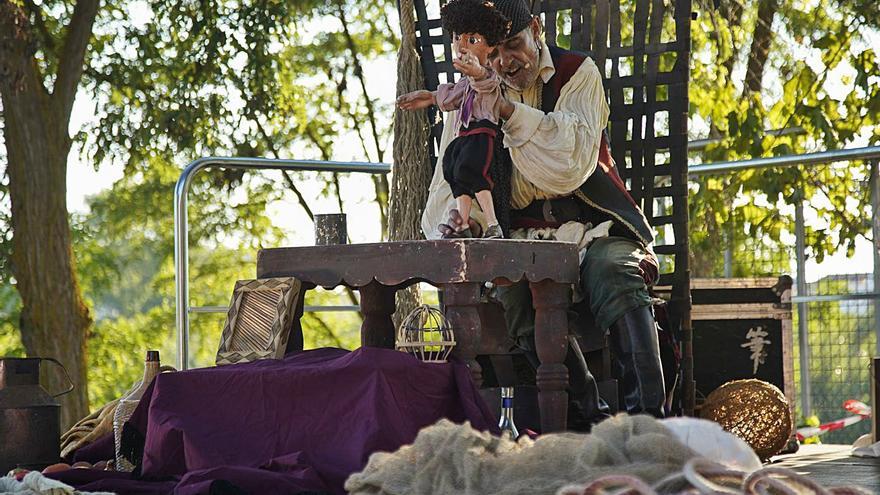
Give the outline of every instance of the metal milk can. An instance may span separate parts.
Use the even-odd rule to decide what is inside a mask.
[[[73,390],[74,386],[64,366],[53,358],[18,358],[0,357],[0,476],[17,467],[28,469],[41,469],[51,464],[59,462],[60,454],[60,403],[54,399]],[[70,385],[69,389],[52,396],[39,383],[41,361],[49,361],[60,365]]]

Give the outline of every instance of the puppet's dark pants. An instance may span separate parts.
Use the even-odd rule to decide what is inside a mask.
[[[641,264],[650,254],[638,243],[627,238],[611,236],[594,240],[588,247],[581,267],[580,287],[589,298],[591,309],[600,331],[610,330],[610,341],[623,394],[625,411],[632,414],[643,413],[662,416],[665,399],[665,392],[658,340],[651,304]],[[515,342],[527,354],[535,355],[535,315],[528,283],[522,282],[506,287],[498,287],[497,296],[504,308],[507,326]],[[566,360],[570,378],[570,399],[580,402],[581,413],[592,422],[599,420],[606,414],[607,408],[598,396],[595,381],[589,371],[577,372],[582,367],[570,348]]]
[[[444,178],[449,185],[455,198],[464,195],[472,196],[476,193],[485,190],[493,190],[494,182],[491,176],[491,167],[495,158],[496,139],[500,137],[499,127],[488,120],[480,120],[470,123],[469,127],[462,127],[457,136],[449,145],[444,155],[442,163]]]

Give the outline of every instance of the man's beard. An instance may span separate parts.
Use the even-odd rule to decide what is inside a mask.
[[[533,85],[538,75],[538,64],[533,62],[528,62],[513,73],[512,77],[509,77],[507,73],[499,75],[502,82],[511,89],[521,92]]]

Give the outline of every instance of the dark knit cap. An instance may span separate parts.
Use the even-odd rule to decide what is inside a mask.
[[[534,17],[530,10],[529,6],[525,0],[491,0],[495,7],[500,12],[511,21],[510,31],[508,37],[515,35],[527,27]]]

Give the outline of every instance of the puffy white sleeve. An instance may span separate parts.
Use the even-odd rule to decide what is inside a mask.
[[[538,188],[548,193],[562,195],[572,193],[595,171],[602,133],[606,126],[610,112],[607,104],[600,74],[592,59],[587,58],[562,90],[554,111],[548,114],[522,103],[514,103],[514,112],[502,127],[504,134],[504,145],[509,148],[513,164],[524,177]]]

